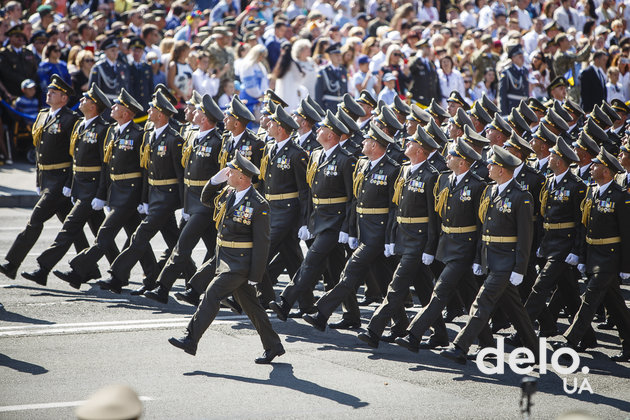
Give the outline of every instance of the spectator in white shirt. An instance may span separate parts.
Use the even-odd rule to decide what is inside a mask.
[[[214,74],[210,75],[208,72],[210,58],[208,52],[200,52],[198,59],[198,67],[193,73],[193,88],[202,95],[208,94],[213,97],[217,95],[219,87],[219,83],[220,79]]]
[[[422,0],[422,7],[419,8],[418,12],[417,17],[420,22],[428,21],[429,22],[435,22],[439,20],[439,14],[437,8],[433,4],[433,0]]]
[[[438,71],[441,91],[446,98],[451,92],[455,90],[463,97],[464,97],[466,93],[462,75],[458,70],[453,68],[453,59],[449,56],[444,56],[440,61],[440,68]],[[442,105],[445,109],[447,106],[446,99],[442,99]]]
[[[562,27],[565,32],[574,26],[579,32],[583,28],[578,26],[579,21],[578,17],[579,17],[577,10],[571,7],[571,0],[562,0],[561,6],[556,9],[553,14],[554,19],[560,27]]]
[[[619,68],[615,66],[610,66],[607,71],[608,81],[606,84],[607,90],[607,102],[610,103],[614,99],[618,99],[624,102],[626,102],[627,99],[624,94],[624,90],[622,84],[619,79],[620,79],[620,73]]]
[[[521,29],[526,31],[530,30],[532,25],[532,21],[531,17],[529,13],[526,9],[530,4],[530,0],[517,0],[517,9],[519,25]]]

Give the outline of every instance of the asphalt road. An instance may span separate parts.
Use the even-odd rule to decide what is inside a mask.
[[[521,376],[506,370],[506,374],[484,375],[472,361],[462,368],[429,350],[414,354],[397,346],[384,343],[377,349],[368,348],[356,339],[356,332],[316,331],[302,320],[281,322],[271,315],[272,323],[281,336],[287,352],[270,366],[255,365],[252,360],[263,352],[260,342],[247,318],[223,310],[201,341],[195,358],[167,344],[168,337],[181,335],[193,309],[172,299],[164,305],[125,293],[116,296],[90,285],[76,291],[51,275],[46,288],[18,277],[16,281],[0,276],[0,301],[5,307],[0,313],[0,419],[51,419],[72,418],[76,405],[101,386],[113,383],[127,383],[143,398],[146,419],[269,418],[415,418],[438,419],[520,419]],[[563,389],[563,376],[550,371],[542,376],[536,371],[531,375],[538,378],[538,392],[533,396],[532,419],[553,418],[566,410],[583,409],[603,419],[630,419],[630,364],[614,364],[605,357],[620,351],[616,333],[599,331],[598,336],[602,347],[581,356],[580,369],[587,365],[589,373],[566,376],[572,388],[574,378],[588,380],[594,394],[567,395]],[[4,256],[14,238],[28,220],[29,210],[4,208],[0,212],[0,255]],[[36,267],[35,257],[51,242],[60,226],[59,221],[50,221],[20,270],[31,270]],[[465,316],[448,325],[452,339],[463,325]],[[132,273],[132,283],[139,284],[142,272],[136,267]],[[374,304],[363,312],[364,326],[375,308]],[[200,245],[192,256],[199,262],[205,252]],[[165,248],[160,237],[153,242],[155,251]],[[57,267],[67,269],[67,257]],[[106,273],[107,265],[104,259],[99,267]],[[183,289],[182,281],[177,282],[174,291]],[[288,280],[282,275],[280,287]]]

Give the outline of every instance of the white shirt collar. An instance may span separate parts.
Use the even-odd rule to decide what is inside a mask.
[[[416,170],[423,164],[427,161],[426,160],[411,166],[410,171],[410,173],[415,171]]]
[[[334,151],[338,146],[338,144],[334,146],[326,151],[324,151],[325,157],[326,160],[331,156]]]
[[[588,164],[584,166],[579,167],[580,175],[582,175],[590,168],[591,164],[591,163]]]
[[[299,136],[299,144],[301,147],[304,143],[306,139],[312,132],[312,130],[310,130],[304,134]]]
[[[369,118],[364,121],[359,123],[359,128],[362,129],[367,125],[368,125],[371,120],[370,118]]]
[[[98,115],[96,116],[84,121],[82,125],[84,127],[82,128],[87,128],[97,117]]]
[[[234,136],[233,134],[233,145],[236,145],[245,132],[245,129],[243,132],[238,135]]]
[[[165,123],[162,127],[158,128],[154,128],[154,135],[156,139],[159,137],[168,126],[168,122],[166,125]]]
[[[520,172],[523,167],[525,163],[523,162],[516,168],[515,169],[513,173],[513,178],[516,178]]]
[[[510,180],[509,180],[502,184],[498,185],[498,194],[501,194],[503,191],[512,180],[511,178]]]
[[[600,196],[604,194],[604,193],[610,185],[614,180],[614,177],[612,180],[605,184],[599,187],[599,194]]]
[[[467,171],[461,174],[456,176],[456,185],[460,183],[461,181],[466,175],[469,171],[468,169]]]
[[[374,168],[383,158],[385,155],[384,153],[382,156],[374,160],[370,160],[370,169]]]
[[[251,186],[241,191],[235,192],[235,200],[233,204],[234,205],[240,202],[242,199],[247,193],[251,188]]]
[[[549,158],[549,156],[546,157],[538,160],[538,167],[541,168],[548,162]]]
[[[50,118],[51,118],[57,115],[57,114],[61,109],[62,108],[58,108],[58,109],[54,111],[50,110],[49,113]]]
[[[343,147],[343,145],[350,139],[348,138],[344,140],[339,142],[339,146]]]
[[[127,122],[122,125],[118,125],[118,132],[121,133],[123,132],[126,127],[130,124],[131,120]]]
[[[213,130],[215,129],[213,128],[207,130],[198,132],[197,137],[197,139],[202,139],[204,137]]]
[[[561,181],[569,170],[568,168],[566,171],[559,175],[556,175],[555,178],[555,182],[557,183],[561,182]]]
[[[285,146],[290,139],[290,137],[288,137],[288,138],[280,142],[276,142],[276,153]],[[271,155],[271,151],[272,149],[269,150],[269,155]],[[273,146],[272,147],[273,149]]]

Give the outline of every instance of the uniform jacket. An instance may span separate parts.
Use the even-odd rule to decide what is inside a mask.
[[[111,125],[106,122],[101,116],[97,116],[87,127],[83,126],[85,119],[81,118],[73,131],[72,138],[77,137],[73,144],[73,164],[72,197],[89,202],[100,192],[104,195],[106,180],[101,178],[105,148],[111,132]],[[77,168],[86,169],[93,166],[94,170],[89,171],[77,170]]]
[[[321,146],[316,139],[316,133],[312,130],[301,145],[299,142],[299,134],[293,134],[292,140],[299,146],[309,155],[316,149],[321,148]]]
[[[115,68],[111,66],[107,60],[103,59],[93,66],[89,77],[88,86],[92,86],[92,82],[96,84],[111,101],[117,98],[122,88],[124,88],[128,91],[132,91],[130,84],[129,65],[121,60],[117,60]],[[145,104],[141,103],[143,106],[147,106]]]
[[[233,144],[233,135],[228,131],[224,132],[223,141],[219,158],[219,162],[222,169],[225,165],[225,164],[233,159],[235,151],[239,151],[243,156],[252,162],[259,169],[265,143],[259,137],[247,128],[242,134],[236,145]],[[257,177],[256,177],[251,182],[257,183]]]
[[[408,159],[401,147],[396,143],[390,143],[387,148],[386,153],[389,157],[401,165],[405,162],[409,160]]]
[[[185,167],[184,170],[184,212],[188,214],[195,214],[199,213],[210,214],[211,210],[200,202],[203,188],[199,183],[205,181],[207,181],[219,171],[219,165],[218,158],[221,146],[221,136],[217,128],[214,128],[201,139],[198,140],[196,134],[189,137],[184,154]]]
[[[362,145],[361,143],[363,139],[361,132],[357,131],[348,139],[344,143],[342,147],[345,149],[357,159],[361,156],[362,152]]]
[[[319,70],[315,86],[315,100],[321,105],[324,110],[331,110],[331,112],[335,113],[337,109],[337,104],[341,101],[341,97],[348,92],[348,79],[347,72],[344,67],[335,68],[330,64]]]
[[[542,220],[540,214],[540,193],[544,183],[545,183],[545,176],[543,175],[535,169],[524,163],[522,167],[515,179],[524,191],[529,191],[533,198],[533,208],[534,236],[532,244],[534,253],[538,249],[543,233]]]
[[[158,137],[154,138],[153,132],[149,132],[145,138],[145,147],[148,147],[149,162],[146,168],[143,192],[143,202],[149,204],[149,209],[155,208],[166,209],[176,209],[182,207],[184,200],[184,185],[183,181],[184,169],[181,164],[183,139],[169,123]],[[152,181],[164,181],[173,180],[167,185],[151,185]]]
[[[428,162],[434,167],[441,173],[450,171],[450,170],[447,165],[445,157],[437,151],[436,151],[428,158]]]
[[[520,70],[513,65],[511,65],[501,73],[498,91],[499,107],[503,115],[508,115],[513,108],[518,106],[521,99],[527,99],[529,92],[528,71],[524,68]]]
[[[409,89],[412,95],[412,99],[420,103],[425,107],[429,106],[432,98],[439,104],[444,95],[449,93],[441,92],[438,73],[435,64],[430,60],[428,60],[428,66],[424,59],[416,56],[410,62],[409,67],[412,79]]]
[[[33,79],[38,86],[38,78],[37,74],[38,64],[38,59],[35,54],[26,48],[22,48],[20,53],[16,52],[10,45],[0,49],[0,79],[7,90],[12,95],[18,97],[22,95],[21,86],[21,82],[26,79]]]
[[[487,182],[490,182],[489,173],[487,166],[484,161],[475,161],[471,166],[469,170],[477,175]]]

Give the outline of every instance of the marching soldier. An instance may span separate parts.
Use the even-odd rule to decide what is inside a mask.
[[[454,116],[450,118],[447,130],[448,138],[453,141],[464,134],[464,129],[467,125],[471,131],[475,131],[474,128],[473,122],[463,109],[459,108]]]
[[[465,126],[462,138],[481,156],[484,149],[489,143],[488,139],[476,133],[471,126]],[[481,158],[471,164],[470,171],[488,182],[489,182],[488,170],[487,165],[484,160]]]
[[[583,127],[583,132],[587,133],[599,146],[603,147],[610,153],[614,155],[618,155],[618,145],[614,144],[609,137],[606,132],[597,122],[601,120],[593,118],[590,114],[587,118],[586,122]],[[594,109],[594,113],[597,108],[597,105]],[[604,113],[600,109],[599,112]]]
[[[626,131],[628,126],[628,118],[630,115],[630,106],[618,99],[613,99],[611,102],[611,106],[614,111],[620,116],[619,120],[615,122],[611,130],[618,138],[622,138]]]
[[[573,149],[577,156],[578,157],[577,166],[575,173],[585,184],[590,185],[591,179],[590,169],[593,163],[593,159],[598,155],[599,147],[597,144],[587,133],[583,131],[579,135],[576,141],[572,143]]]
[[[384,106],[380,108],[380,113],[374,117],[374,121],[381,130],[390,137],[394,138],[399,130],[403,130],[404,126],[399,122],[394,113],[388,106]],[[387,151],[388,156],[400,164],[407,159],[401,148],[397,143],[394,142],[389,144]]]
[[[338,106],[337,117],[338,119],[342,111],[348,117],[343,120],[339,119],[350,129],[351,128],[349,135],[349,142],[341,141],[340,145],[345,148],[358,158],[362,148],[362,142],[364,137],[358,125],[357,120],[365,115],[365,110],[348,94],[344,94],[342,101]]]
[[[411,136],[415,135],[418,125],[425,126],[430,123],[431,118],[432,118],[430,114],[415,104],[411,104],[411,111],[406,119],[406,136]]]
[[[213,99],[206,93],[196,108],[192,122],[199,130],[195,137],[189,138],[187,146],[182,152],[182,162],[184,169],[184,192],[183,213],[188,219],[182,230],[170,256],[157,280],[158,288],[154,290],[145,292],[144,296],[162,303],[168,303],[168,294],[177,278],[183,271],[199,239],[203,239],[208,253],[211,257],[215,253],[216,239],[216,231],[212,218],[213,206],[206,206],[201,201],[202,189],[211,177],[215,175],[219,170],[218,156],[221,145],[221,134],[218,130],[217,123],[223,119],[223,113]]]
[[[528,126],[528,132],[531,132],[532,127],[537,126],[539,122],[539,118],[535,112],[528,106],[526,100],[521,100],[517,109],[519,113],[523,118]],[[555,104],[562,109],[560,103],[556,102]],[[566,112],[563,109],[562,112]],[[564,118],[564,114],[562,117]]]
[[[306,314],[302,317],[317,329],[324,331],[328,319],[336,308],[343,302],[345,307],[342,322],[348,327],[361,325],[360,313],[356,298],[357,289],[371,270],[376,272],[375,278],[392,277],[383,259],[383,248],[394,241],[390,237],[395,217],[395,205],[393,204],[394,186],[400,170],[400,165],[386,155],[386,149],[393,140],[372,123],[368,138],[364,139],[363,157],[358,160],[353,179],[354,200],[356,211],[355,220],[350,223],[350,248],[355,249],[345,267],[338,284],[317,301],[317,313],[313,315]]]
[[[478,288],[472,277],[468,275],[476,257],[481,225],[478,216],[480,200],[487,183],[477,175],[470,171],[470,166],[482,157],[463,139],[458,138],[449,152],[447,160],[451,173],[440,175],[436,184],[435,198],[436,210],[441,221],[441,235],[438,245],[436,258],[446,264],[436,283],[430,301],[414,318],[408,328],[406,336],[397,338],[394,342],[416,353],[421,348],[434,348],[448,345],[448,340],[441,341],[431,338],[425,343],[420,343],[423,333],[442,316],[442,311],[457,292],[465,288],[470,289],[468,294],[472,296],[476,295]]]
[[[79,108],[84,115],[75,126],[70,139],[70,150],[73,157],[73,165],[72,186],[68,192],[75,202],[72,209],[64,221],[62,229],[57,235],[52,245],[45,250],[37,259],[40,268],[32,272],[23,272],[22,276],[41,285],[46,285],[48,275],[52,269],[63,257],[68,251],[75,237],[83,232],[84,225],[88,223],[92,232],[96,236],[99,228],[105,218],[102,210],[105,202],[97,196],[104,196],[105,179],[106,174],[102,173],[105,146],[110,134],[110,125],[103,120],[100,114],[112,105],[97,85],[92,85],[91,89],[84,93],[80,103]],[[107,258],[111,263],[118,256],[118,250],[114,243],[106,252]],[[97,264],[88,269],[96,279],[100,277]]]
[[[547,111],[547,107],[537,99],[533,97],[529,97],[526,102],[528,106],[534,113],[539,121],[543,118]],[[537,125],[531,126],[531,131],[536,131]]]
[[[356,102],[361,106],[365,113],[365,115],[359,118],[357,122],[363,138],[365,138],[370,128],[370,123],[372,119],[372,113],[377,105],[377,100],[366,90],[362,90],[360,95]]]
[[[313,107],[304,99],[303,99],[294,114],[294,119],[298,126],[296,133],[293,138],[297,145],[301,147],[309,155],[317,148],[321,147],[316,139],[316,134],[313,130],[314,126],[320,122],[321,122],[321,117]]]
[[[467,112],[471,109],[469,104],[464,100],[459,92],[455,90],[453,90],[446,99],[447,106],[447,110],[451,117],[455,116],[460,108]]]
[[[337,106],[342,99],[343,95],[347,93],[348,89],[348,79],[346,70],[341,64],[342,57],[338,44],[332,44],[326,51],[330,59],[330,63],[320,70],[319,70],[315,87],[315,100],[321,105],[324,110],[329,110],[336,113]]]
[[[513,63],[503,71],[499,80],[498,96],[499,98],[499,106],[503,115],[508,115],[512,109],[517,107],[521,99],[526,99],[529,95],[529,89],[528,72],[524,65],[524,58],[522,46],[519,43],[509,48],[508,53],[508,57]]]
[[[432,116],[429,116],[429,121],[424,127],[424,129],[433,139],[439,146],[437,150],[441,156],[444,154],[448,146],[449,140],[445,133]],[[432,163],[432,166],[435,162],[435,166],[441,173],[449,169],[446,166],[446,161],[440,162],[437,156],[433,155],[433,159],[429,159],[435,161]]]
[[[567,121],[569,128],[567,132],[562,134],[562,136],[569,145],[576,140],[580,130],[582,124],[581,122],[585,114],[581,107],[575,102],[569,99],[562,105],[567,112],[570,116],[571,120]]]
[[[141,163],[146,170],[146,176],[142,194],[143,198],[142,203],[146,216],[134,233],[129,244],[115,260],[110,269],[111,278],[96,283],[104,290],[109,290],[120,295],[123,286],[128,284],[130,271],[143,254],[146,246],[154,235],[164,227],[168,220],[172,218],[175,210],[183,205],[183,169],[181,165],[183,139],[168,123],[169,118],[173,116],[177,111],[160,91],[155,96],[148,113],[150,119],[153,123],[153,130],[149,136],[145,137],[145,143]],[[179,233],[175,225],[174,228],[161,232],[170,250],[175,246]],[[155,288],[155,279],[150,284],[145,282],[144,287],[149,290]]]
[[[339,146],[347,151],[356,158],[358,158],[361,152],[361,148],[357,147],[357,143],[352,139],[356,137],[360,137],[359,127],[354,119],[346,113],[343,109],[339,108],[335,116],[341,123],[345,125],[348,130],[348,134],[342,135],[340,139]]]
[[[240,100],[237,96],[234,96],[230,108],[226,111],[224,119],[226,134],[224,136],[219,157],[219,163],[221,168],[225,167],[226,163],[232,159],[237,151],[239,152],[256,166],[260,166],[264,146],[264,142],[257,137],[253,132],[246,128],[247,124],[255,120],[254,116]]]
[[[514,131],[520,136],[529,141],[531,136],[531,132],[530,127],[521,114],[518,110],[518,108],[514,108],[507,117],[506,120],[512,129]]]
[[[488,98],[488,96],[484,92],[481,97],[478,101],[491,118],[495,118],[496,114],[500,114],[500,111],[498,107],[495,103],[495,102]]]
[[[485,136],[489,141],[489,146],[491,147],[495,145],[502,147],[507,140],[512,134],[512,129],[510,125],[497,113],[494,117],[490,124],[485,131]],[[486,154],[482,154],[482,158],[487,157]],[[492,149],[485,149],[489,151]]]
[[[470,111],[470,117],[473,123],[474,128],[477,133],[482,133],[488,124],[492,123],[492,118],[484,109],[479,101],[477,100]]]
[[[620,149],[619,161],[625,172],[619,174],[615,177],[615,181],[629,192],[630,192],[630,147],[627,143],[622,145]]]
[[[522,190],[520,186],[513,178],[513,170],[523,163],[515,156],[497,146],[493,146],[493,153],[489,165],[489,177],[497,183],[488,187],[482,195],[479,213],[482,222],[481,235],[481,256],[476,259],[484,267],[488,267],[488,275],[477,295],[470,311],[470,317],[465,326],[458,334],[453,342],[454,346],[440,354],[462,365],[466,363],[468,350],[473,342],[486,327],[488,321],[497,303],[501,300],[501,307],[506,309],[524,344],[537,355],[538,341],[531,322],[524,308],[516,287],[521,283],[526,272],[532,242],[533,230],[531,221],[533,213],[531,193]]]
[[[557,136],[551,131],[547,127],[545,120],[548,117],[544,117],[537,131],[533,134],[532,138],[529,142],[536,156],[536,160],[533,167],[540,172],[544,177],[550,172],[548,165],[550,150],[557,142]],[[550,108],[548,115],[551,113],[558,115]]]
[[[76,289],[91,278],[89,271],[109,249],[115,245],[115,239],[119,231],[124,228],[130,238],[142,219],[135,208],[140,205],[143,185],[140,158],[143,141],[145,134],[133,120],[134,116],[143,112],[143,108],[127,91],[123,89],[111,108],[111,116],[118,124],[112,128],[111,139],[108,140],[103,159],[104,167],[101,179],[107,184],[103,189],[99,188],[96,198],[105,201],[110,210],[100,227],[94,244],[81,252],[70,261],[71,270],[64,272],[56,270],[53,273]],[[140,261],[146,278],[155,278],[157,274],[156,261],[151,246],[148,244]],[[100,206],[102,202],[94,202]]]
[[[431,296],[433,276],[429,268],[434,259],[439,234],[437,216],[434,199],[434,188],[439,172],[426,161],[431,152],[438,149],[438,144],[422,129],[418,129],[417,133],[407,145],[405,152],[409,159],[409,164],[404,165],[396,182],[393,200],[397,205],[396,216],[392,231],[392,243],[387,244],[386,255],[401,255],[400,260],[388,289],[386,298],[374,313],[367,327],[367,332],[358,334],[358,338],[372,347],[376,348],[389,320],[392,319],[393,324],[390,330],[390,339],[394,339],[405,335],[409,321],[405,312],[404,302],[412,284],[423,307],[428,304]],[[448,340],[443,320],[437,320],[436,339]]]
[[[258,300],[254,288],[250,285],[261,281],[265,270],[268,255],[270,235],[269,204],[253,187],[252,178],[261,174],[252,163],[237,152],[233,160],[210,180],[202,192],[202,202],[209,206],[214,202],[217,209],[216,219],[218,228],[216,274],[210,283],[199,307],[188,324],[186,337],[180,338],[170,338],[168,342],[190,354],[195,356],[199,341],[216,316],[220,308],[219,301],[226,296],[232,293],[251,320],[259,335],[264,349],[263,356],[255,359],[256,364],[269,364],[275,357],[283,355],[285,351],[277,334],[274,330],[265,311]]]
[[[404,126],[407,122],[407,118],[411,113],[411,108],[401,99],[399,95],[396,95],[393,104],[392,109],[399,122]],[[394,138],[394,141],[403,147],[404,138],[408,135],[406,129],[404,129],[399,131]]]
[[[116,99],[123,88],[130,91],[130,76],[128,64],[118,58],[119,54],[118,41],[113,35],[104,40],[101,45],[104,55],[102,59],[92,67],[88,83],[90,86],[94,83],[102,90],[108,99],[112,101]]]
[[[0,264],[0,271],[11,279],[15,279],[19,267],[40,236],[44,223],[56,214],[62,222],[73,206],[69,197],[71,189],[72,173],[72,157],[70,153],[70,137],[80,117],[66,106],[74,91],[59,76],[54,75],[48,87],[46,101],[50,108],[40,111],[32,129],[34,145],[36,149],[37,165],[37,176],[36,187],[40,198],[32,212],[26,228],[17,236],[6,257],[7,263]],[[75,249],[79,252],[88,246],[87,240],[81,231],[74,239]]]

